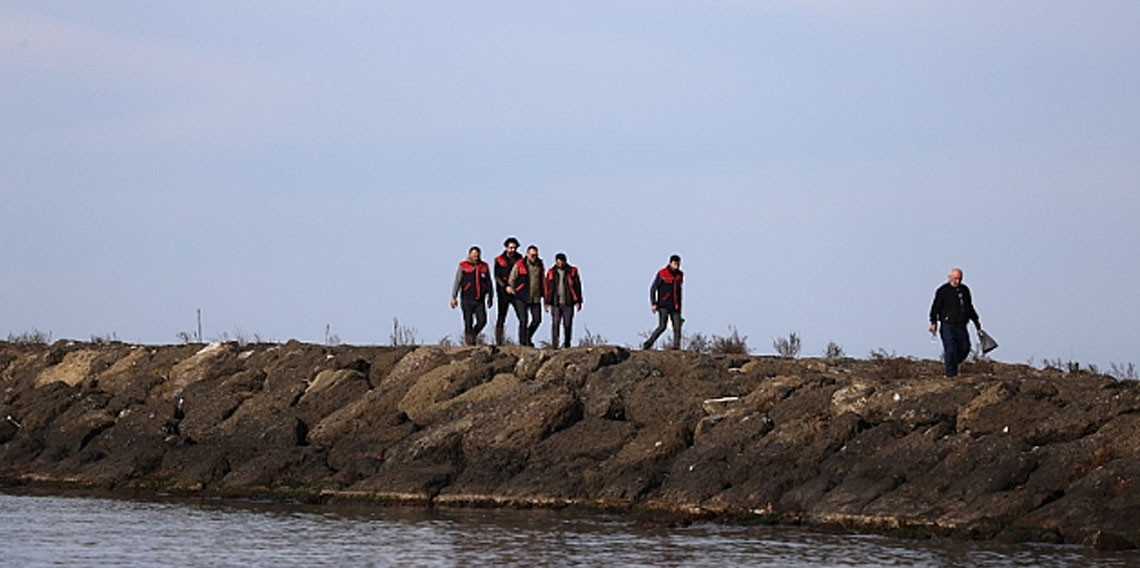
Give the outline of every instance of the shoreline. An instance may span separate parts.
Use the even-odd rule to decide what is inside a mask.
[[[143,346],[57,342],[52,345],[0,344],[0,418],[0,487],[1,491],[91,488],[116,493],[452,508],[578,509],[687,522],[707,519],[719,522],[775,524],[914,537],[932,536],[1083,544],[1103,549],[1135,548],[1140,541],[1140,520],[1130,514],[1140,503],[1131,488],[1140,478],[1140,382],[989,362],[967,364],[961,377],[945,379],[939,362],[904,359],[793,359],[664,351],[632,351],[611,345],[555,351],[516,347],[332,347],[308,344]]]

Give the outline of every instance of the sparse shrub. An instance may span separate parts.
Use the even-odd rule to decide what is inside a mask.
[[[832,340],[827,345],[824,351],[824,357],[828,359],[837,359],[845,357],[844,349]]]
[[[1129,379],[1133,380],[1137,379],[1136,369],[1134,363],[1118,364],[1114,362],[1110,362],[1110,369],[1108,374],[1118,379]]]
[[[181,331],[176,334],[177,338],[185,344],[196,343],[203,343],[203,338],[201,333],[193,331]]]
[[[398,318],[393,318],[393,330],[390,336],[390,342],[392,346],[410,346],[418,344],[416,335],[418,331],[414,328],[400,324]],[[444,337],[449,339],[449,336]]]
[[[741,336],[735,326],[730,326],[731,332],[729,336],[723,336],[713,335],[711,349],[711,353],[722,354],[748,354],[749,350],[747,343],[747,336]]]
[[[682,347],[686,350],[701,354],[707,354],[711,352],[712,347],[712,343],[707,336],[700,332],[696,332],[691,335],[682,333]]]
[[[607,339],[599,334],[595,334],[590,331],[588,327],[584,327],[584,334],[578,341],[578,347],[595,347],[605,345],[607,344]]]
[[[455,342],[450,335],[444,335],[438,342],[439,347],[451,347],[455,346]],[[393,340],[393,346],[397,345]]]
[[[119,340],[116,333],[113,332],[102,335],[96,334],[91,335],[90,342],[94,344],[102,344],[107,343],[118,342]]]
[[[1043,368],[1047,370],[1063,371],[1069,373],[1076,373],[1081,371],[1081,364],[1077,361],[1071,360],[1065,361],[1059,357],[1054,359],[1043,358],[1042,362]],[[1096,365],[1090,365],[1089,371],[1096,372]]]
[[[780,337],[772,339],[772,344],[779,356],[786,358],[795,358],[799,353],[801,349],[801,340],[796,332],[792,332],[786,337]]]
[[[235,326],[234,331],[234,339],[238,346],[242,347],[246,346],[249,342],[249,338],[247,333],[239,326]]]
[[[896,352],[892,351],[888,353],[885,349],[880,347],[880,348],[873,350],[869,353],[869,358],[872,360],[879,361],[887,359],[899,358]]]
[[[711,347],[711,343],[708,337],[701,333],[690,334],[682,331],[680,348],[687,350],[707,354]],[[656,344],[662,344],[670,350],[673,346],[673,337],[672,330],[668,330],[659,338]],[[653,330],[638,332],[641,339],[640,344],[643,345],[653,333]]]
[[[326,324],[325,337],[325,345],[329,346],[333,346],[340,345],[341,341],[338,335],[331,333],[331,324]]]
[[[6,340],[11,343],[28,344],[46,344],[51,342],[51,333],[41,331],[35,328],[30,331],[25,331],[19,334],[9,333]]]

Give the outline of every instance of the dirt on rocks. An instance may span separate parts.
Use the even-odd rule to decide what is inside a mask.
[[[0,343],[0,485],[75,484],[117,489],[299,497],[460,506],[572,506],[896,532],[1089,544],[1109,549],[1140,546],[1140,382],[990,362],[966,365],[962,377],[945,378],[939,363],[898,358],[802,360],[666,351],[636,351],[610,346],[552,351],[518,347],[332,347],[295,342],[267,345],[212,344],[156,346],[58,341],[53,345]]]

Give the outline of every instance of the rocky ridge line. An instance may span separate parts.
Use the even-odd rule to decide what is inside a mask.
[[[824,360],[634,351],[611,346],[552,351],[524,348],[362,347],[301,344],[152,346],[60,342],[50,345],[0,344],[0,478],[7,486],[64,482],[109,488],[233,495],[270,494],[453,506],[580,506],[927,534],[1091,544],[1103,548],[1131,548],[1140,542],[1140,382],[994,363],[968,365],[962,377],[947,380],[937,362],[902,359]]]

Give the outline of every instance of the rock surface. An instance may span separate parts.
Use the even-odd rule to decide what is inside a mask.
[[[946,379],[938,362],[901,359],[798,360],[598,347],[551,351],[514,347],[329,347],[311,344],[138,346],[118,343],[86,344],[60,341],[52,345],[0,344],[0,481],[7,485],[52,483],[234,495],[273,494],[437,505],[578,506],[927,534],[1076,543],[1115,548],[1140,545],[1140,382],[994,363],[969,364],[960,378]]]

